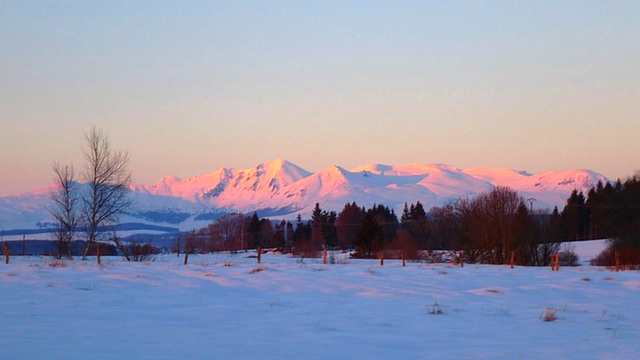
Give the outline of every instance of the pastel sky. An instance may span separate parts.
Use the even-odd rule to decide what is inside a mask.
[[[93,124],[107,132],[114,147],[126,149],[131,153],[131,169],[136,182],[151,183],[168,174],[183,178],[213,171],[222,166],[244,168],[282,157],[312,172],[332,164],[350,168],[369,163],[445,163],[461,168],[477,166],[504,167],[536,173],[552,170],[588,168],[615,179],[628,177],[640,168],[640,1],[217,1],[11,1],[0,3],[0,195],[14,194],[51,183],[53,160],[82,166],[80,146],[84,134]]]

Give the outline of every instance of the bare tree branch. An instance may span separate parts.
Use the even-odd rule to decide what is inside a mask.
[[[48,210],[58,225],[53,235],[57,249],[56,257],[60,258],[64,256],[71,258],[71,245],[75,235],[76,228],[78,224],[77,208],[78,194],[77,195],[78,185],[75,178],[74,169],[72,165],[64,165],[54,162],[52,166],[55,174],[55,179],[56,189],[52,192],[51,197],[54,205]]]
[[[96,242],[102,233],[105,225],[109,225],[118,221],[120,215],[126,211],[133,203],[128,195],[131,181],[131,174],[128,169],[129,159],[128,153],[121,151],[112,152],[108,137],[100,130],[93,127],[85,136],[85,141],[83,151],[86,163],[85,167],[84,180],[88,186],[88,190],[83,193],[82,221],[86,229],[87,245],[83,255],[85,259],[90,245]],[[122,245],[117,238],[113,239],[118,247],[122,249]]]

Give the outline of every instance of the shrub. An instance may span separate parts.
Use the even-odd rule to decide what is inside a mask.
[[[444,309],[441,305],[440,306],[436,300],[433,304],[428,307],[428,314],[433,315],[440,315],[445,313]]]
[[[452,252],[438,251],[429,251],[422,253],[422,258],[428,263],[440,263],[451,262],[451,258],[453,258]]]
[[[58,260],[54,260],[56,261],[53,261],[46,263],[47,266],[52,267],[66,267],[67,265],[67,263],[63,261]]]
[[[575,247],[572,245],[565,245],[562,250],[559,254],[559,261],[561,266],[579,266],[579,258],[575,251]]]
[[[102,242],[97,242],[87,247],[89,248],[88,249],[86,254],[88,255],[86,256],[97,256],[97,251],[96,247],[99,247],[101,256],[113,256],[117,255],[117,250],[115,246],[114,245]]]
[[[152,261],[155,256],[153,256],[161,251],[159,249],[154,247],[149,244],[142,245],[134,243],[131,243],[123,247],[123,254],[127,259],[132,261],[143,262]]]
[[[552,307],[547,307],[549,308],[546,308],[541,318],[542,318],[543,321],[547,322],[551,322],[557,320],[557,311],[556,309]]]
[[[592,265],[601,266],[616,266],[616,251],[618,254],[620,265],[626,268],[633,269],[637,269],[640,264],[640,242],[636,239],[625,239],[622,238],[618,239],[610,240],[606,248],[595,258],[591,262]]]
[[[322,251],[309,240],[307,241],[300,241],[292,251],[293,256],[297,256],[303,258],[321,258]]]

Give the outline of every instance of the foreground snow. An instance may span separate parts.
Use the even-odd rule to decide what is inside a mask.
[[[636,359],[640,357],[640,272],[613,272],[594,267],[562,268],[559,273],[542,268],[467,265],[463,268],[412,263],[402,268],[398,261],[386,261],[383,268],[376,261],[344,259],[342,254],[337,254],[336,264],[322,266],[317,259],[297,259],[279,255],[264,255],[261,266],[246,254],[190,256],[188,266],[183,266],[183,257],[165,256],[148,263],[125,263],[118,258],[106,259],[101,267],[90,261],[67,261],[63,267],[46,258],[12,258],[9,265],[0,265],[0,359],[21,359],[117,359],[132,358],[165,359],[466,359]],[[558,319],[549,323],[541,320],[548,308],[554,308]]]

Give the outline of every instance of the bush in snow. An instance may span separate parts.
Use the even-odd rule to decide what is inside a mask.
[[[572,245],[565,245],[560,253],[559,251],[559,261],[561,266],[579,266],[579,258],[575,251],[575,247]]]
[[[638,269],[640,264],[640,240],[631,238],[620,238],[618,239],[610,240],[606,248],[595,258],[591,262],[592,265],[603,266],[616,266],[616,253],[617,251],[620,265],[627,268]]]
[[[122,249],[126,258],[132,261],[144,262],[153,260],[155,254],[161,253],[159,249],[154,247],[149,244],[142,245],[134,243],[130,243]]]
[[[554,321],[558,319],[557,315],[557,311],[555,308],[549,307],[547,308],[546,308],[542,316],[541,315],[542,320],[546,322],[550,322]]]

